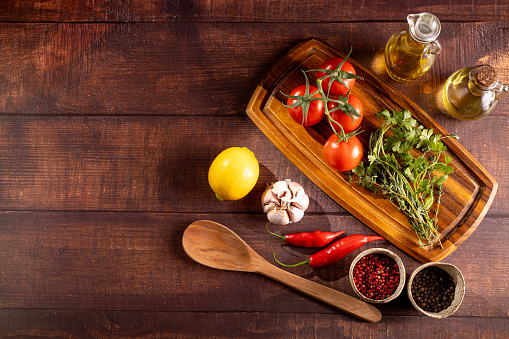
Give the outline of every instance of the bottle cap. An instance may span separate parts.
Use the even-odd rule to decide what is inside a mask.
[[[437,38],[441,30],[441,26],[440,22],[436,16],[430,13],[423,12],[425,13],[413,14],[407,15],[407,20],[409,24],[410,28],[410,32],[413,38],[419,42],[423,43],[427,43],[432,42]]]
[[[491,66],[487,65],[483,65],[475,69],[474,75],[476,80],[481,86],[486,88],[490,88],[498,82],[498,77],[497,73]]]

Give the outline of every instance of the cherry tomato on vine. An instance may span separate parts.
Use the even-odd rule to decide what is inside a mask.
[[[329,92],[329,78],[325,78],[322,82],[322,88],[325,93],[334,96],[342,95],[347,93],[349,88],[352,88],[355,84],[356,79],[342,79],[344,83],[348,86],[348,88],[336,80],[333,81]],[[345,59],[341,58],[331,58],[323,62],[319,68],[321,69],[333,71]],[[356,74],[356,72],[352,64],[347,60],[342,64],[341,70],[349,73]],[[318,71],[317,73],[317,77],[320,78],[328,74],[324,72]]]
[[[303,116],[303,106],[293,107],[288,107],[288,110],[292,118],[298,123],[304,126],[311,126],[316,124],[321,121],[325,114],[324,111],[324,102],[321,100],[313,100],[309,102],[309,106],[307,114],[307,118]],[[300,85],[294,89],[290,94],[292,96],[302,96],[306,94],[306,85]],[[293,98],[288,98],[287,103],[288,106],[295,104],[298,100]],[[311,94],[318,91],[318,88],[314,86],[309,86],[309,94]],[[315,98],[322,98],[320,94],[316,92],[316,94],[311,97]]]
[[[341,172],[346,172],[352,170],[359,164],[362,159],[363,153],[363,148],[358,138],[354,136],[345,141],[337,141],[340,139],[333,133],[326,142],[323,151],[325,160],[335,169]]]
[[[364,109],[362,104],[360,100],[355,96],[350,94],[348,101],[349,105],[350,103],[360,116],[358,117],[354,115],[351,117],[339,109],[334,111],[330,114],[331,118],[338,123],[338,124],[333,123],[334,127],[337,130],[341,128],[337,125],[340,124],[342,126],[345,133],[351,132],[357,129],[360,125],[363,118]],[[329,101],[327,104],[328,109],[331,110],[339,104]],[[332,98],[337,100],[337,96]]]

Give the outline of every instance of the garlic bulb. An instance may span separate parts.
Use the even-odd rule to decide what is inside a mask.
[[[302,219],[304,212],[309,207],[309,198],[301,185],[288,179],[284,181],[279,181],[269,185],[263,194],[261,199],[264,212],[271,223],[281,225],[285,225],[289,223],[296,222]]]

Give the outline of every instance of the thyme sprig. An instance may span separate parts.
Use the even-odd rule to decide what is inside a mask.
[[[437,242],[441,246],[437,227],[440,202],[443,192],[442,185],[453,171],[453,167],[448,165],[451,161],[450,157],[444,153],[448,148],[440,141],[444,138],[440,134],[436,134],[430,129],[426,129],[414,119],[409,111],[392,111],[385,110],[376,114],[382,122],[381,126],[371,134],[369,142],[368,159],[367,167],[362,161],[352,172],[358,175],[358,183],[376,193],[379,191],[384,195],[407,216],[409,222],[417,234],[421,246],[432,246]],[[414,148],[422,152],[416,156],[412,155]],[[458,138],[452,134],[448,137]]]

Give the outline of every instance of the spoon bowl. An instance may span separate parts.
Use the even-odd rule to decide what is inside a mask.
[[[182,244],[187,255],[200,264],[213,268],[226,270],[245,271],[251,271],[251,264],[252,257],[250,252],[253,251],[238,235],[223,225],[214,222],[201,220],[194,223],[189,226],[184,233]]]
[[[200,264],[217,269],[258,273],[278,281],[303,293],[360,319],[371,322],[377,322],[381,320],[381,313],[375,307],[360,300],[325,286],[295,275],[274,266],[259,255],[235,233],[228,228],[216,222],[205,220],[195,222],[188,226],[184,233],[182,241],[184,250],[189,257]]]

